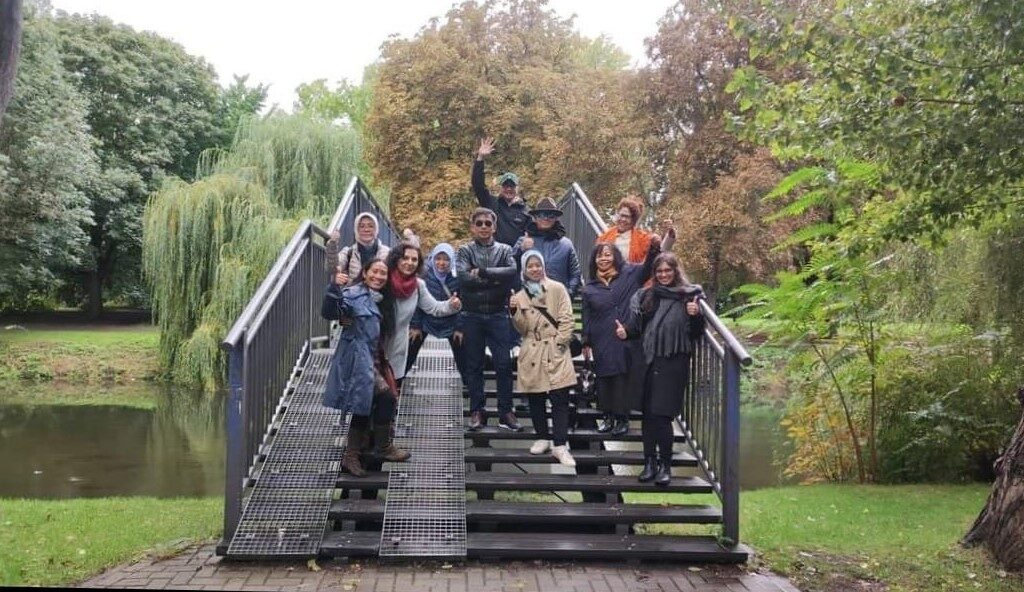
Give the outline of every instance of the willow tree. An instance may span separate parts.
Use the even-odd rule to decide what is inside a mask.
[[[296,116],[276,116],[243,124],[230,150],[204,154],[195,182],[172,181],[151,197],[146,209],[143,245],[143,267],[152,290],[153,310],[161,330],[160,349],[161,366],[176,382],[213,388],[223,382],[225,363],[217,345],[269,269],[276,257],[302,217],[326,220],[333,211],[358,165],[359,147],[354,131]]]

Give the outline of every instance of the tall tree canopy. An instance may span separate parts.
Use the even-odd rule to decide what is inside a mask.
[[[96,149],[102,170],[97,183],[85,188],[93,218],[88,228],[89,248],[79,268],[78,281],[90,313],[98,314],[102,308],[103,288],[118,278],[137,283],[142,211],[148,194],[158,188],[167,174],[192,179],[201,150],[216,142],[217,129],[214,122],[218,95],[214,72],[204,60],[190,55],[175,43],[151,33],[139,32],[96,15],[86,16],[59,13],[55,20],[60,36],[62,63],[87,103],[87,120],[92,135],[97,139]]]
[[[545,195],[559,197],[569,182],[579,180],[599,202],[612,202],[629,189],[638,189],[646,168],[642,162],[629,83],[634,74],[621,68],[626,60],[605,40],[586,40],[575,31],[572,20],[559,18],[542,0],[490,0],[482,3],[462,2],[441,19],[435,19],[411,39],[395,39],[384,44],[373,102],[366,123],[367,155],[378,182],[391,187],[393,216],[432,238],[451,238],[453,230],[462,233],[464,213],[470,205],[469,168],[480,137],[496,136],[498,149],[487,163],[491,174],[514,169],[520,176],[528,201]]]
[[[26,21],[16,94],[0,126],[0,309],[25,307],[46,298],[59,270],[77,267],[87,250],[87,237],[83,229],[93,222],[86,190],[99,182],[99,165],[86,122],[87,106],[61,65],[57,32],[52,22],[46,19],[33,18]]]

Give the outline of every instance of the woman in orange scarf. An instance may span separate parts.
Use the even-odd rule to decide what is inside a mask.
[[[613,243],[628,263],[644,263],[649,249],[652,234],[635,227],[643,212],[643,205],[636,197],[629,196],[621,200],[618,205],[615,225],[598,237],[597,243]]]

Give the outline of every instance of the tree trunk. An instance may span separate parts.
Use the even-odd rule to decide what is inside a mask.
[[[22,16],[22,0],[0,0],[0,126],[8,104],[13,95],[21,44]]]
[[[103,279],[99,269],[94,269],[87,272],[87,280],[88,284],[87,298],[85,308],[88,320],[96,320],[102,315],[103,309],[102,287]]]
[[[966,546],[984,545],[1007,570],[1024,571],[1024,413],[1004,453],[995,463],[996,479],[985,507],[963,540]],[[1017,392],[1019,402],[1024,406],[1024,387]]]

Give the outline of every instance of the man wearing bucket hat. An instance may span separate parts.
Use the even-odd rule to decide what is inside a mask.
[[[547,277],[564,285],[571,296],[575,296],[581,287],[581,270],[578,257],[573,244],[566,236],[566,230],[560,220],[562,212],[551,198],[545,197],[538,201],[536,206],[529,211],[531,218],[524,234],[519,237],[513,247],[513,257],[518,262],[524,252],[535,249],[543,255]]]
[[[518,238],[522,236],[530,219],[527,205],[519,195],[519,178],[514,172],[505,172],[498,178],[499,192],[497,196],[491,194],[485,184],[484,159],[494,151],[494,139],[489,137],[481,140],[473,166],[471,176],[471,186],[480,206],[492,210],[497,215],[497,227],[494,237],[497,241],[513,246]]]

